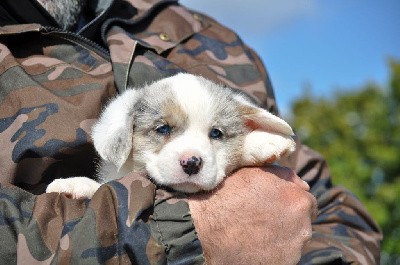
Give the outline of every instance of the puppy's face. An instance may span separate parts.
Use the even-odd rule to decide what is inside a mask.
[[[138,169],[143,167],[156,182],[186,192],[194,192],[215,187],[227,173],[240,163],[241,153],[244,137],[248,131],[241,117],[242,115],[240,105],[234,102],[232,91],[209,86],[212,83],[190,82],[195,80],[182,80],[178,83],[173,80],[168,80],[159,86],[153,86],[144,90],[140,100],[134,105],[133,141],[132,156],[134,168]]]
[[[222,87],[202,78],[187,74],[180,74],[173,77],[164,79],[142,89],[128,91],[112,102],[103,114],[93,131],[94,144],[100,155],[106,160],[127,171],[147,171],[150,177],[156,182],[180,191],[193,192],[212,189],[220,183],[225,176],[235,169],[247,165],[257,165],[277,159],[284,153],[290,151],[294,148],[290,127],[282,120],[255,106],[244,96],[230,89]]]

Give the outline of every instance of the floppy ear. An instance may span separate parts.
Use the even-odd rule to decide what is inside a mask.
[[[125,92],[111,101],[109,104],[104,110],[99,119],[92,129],[92,135],[94,146],[102,159],[110,162],[116,166],[118,171],[127,159],[132,149],[133,123],[132,111],[134,105],[137,101],[139,92],[132,89]]]
[[[245,124],[250,131],[245,137],[243,145],[243,150],[242,161],[243,165],[262,165],[266,163],[272,163],[281,158],[291,153],[295,150],[295,142],[293,138],[294,134],[292,129],[289,124],[282,119],[265,110],[254,105],[242,97],[240,97],[240,111]]]

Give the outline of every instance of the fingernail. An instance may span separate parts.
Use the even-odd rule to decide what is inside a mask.
[[[306,181],[302,180],[302,181],[304,185],[303,186],[306,191],[309,191],[310,190],[310,186],[309,185]]]

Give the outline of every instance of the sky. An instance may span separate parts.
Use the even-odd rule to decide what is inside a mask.
[[[243,41],[253,48],[259,54],[267,68],[274,88],[279,108],[284,115],[290,113],[291,102],[302,95],[305,87],[315,96],[331,97],[339,90],[357,89],[369,82],[374,82],[385,87],[388,80],[388,58],[400,58],[400,0],[284,0],[249,0],[245,1],[229,0],[181,0],[180,3],[192,9],[208,14],[221,23],[237,32]]]

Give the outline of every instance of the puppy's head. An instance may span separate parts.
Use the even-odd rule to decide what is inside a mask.
[[[164,79],[140,89],[129,90],[111,102],[93,129],[93,137],[95,148],[103,159],[126,171],[137,171],[146,170],[151,178],[156,182],[184,192],[195,192],[214,188],[228,174],[236,168],[247,165],[259,165],[279,159],[282,154],[293,151],[294,143],[291,136],[293,132],[288,124],[279,118],[256,106],[245,96],[228,88],[219,86],[203,78],[187,74],[179,74],[172,77]]]

